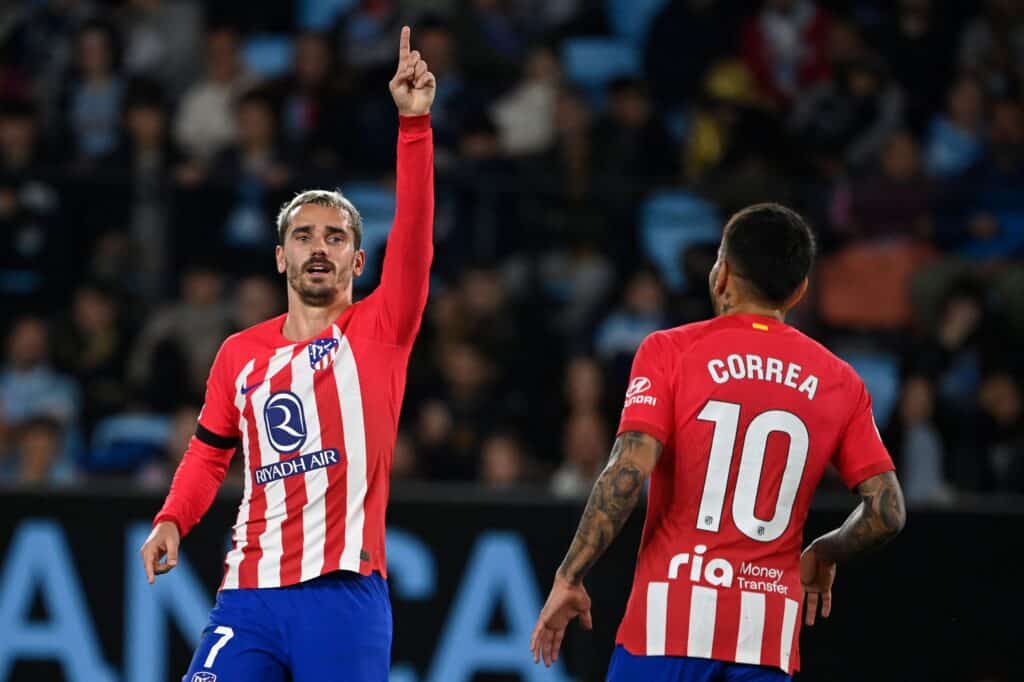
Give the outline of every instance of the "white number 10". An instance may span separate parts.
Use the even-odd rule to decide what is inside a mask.
[[[770,410],[757,415],[749,424],[743,443],[732,506],[733,519],[738,529],[752,539],[763,542],[774,541],[782,535],[788,526],[808,453],[809,439],[806,426],[795,414],[781,410]],[[715,426],[704,487],[697,522],[698,529],[717,532],[720,527],[732,459],[738,433],[740,409],[738,404],[712,400],[707,403],[698,416],[698,420],[714,422]],[[786,433],[789,438],[789,446],[774,513],[771,519],[760,519],[754,514],[768,438],[774,432]]]

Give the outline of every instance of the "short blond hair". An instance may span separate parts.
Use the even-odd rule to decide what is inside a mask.
[[[282,206],[277,218],[278,243],[282,245],[289,225],[291,214],[299,207],[310,204],[334,208],[340,211],[344,211],[350,216],[350,226],[353,231],[354,248],[359,249],[361,244],[362,234],[362,217],[352,202],[347,199],[340,191],[322,190],[307,190],[299,193],[292,199]]]

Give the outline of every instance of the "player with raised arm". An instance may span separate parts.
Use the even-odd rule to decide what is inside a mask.
[[[530,642],[534,660],[555,661],[568,623],[578,615],[584,628],[591,628],[590,601],[582,581],[628,519],[650,475],[646,518],[631,592],[608,673],[608,680],[695,682],[788,680],[799,667],[799,625],[806,593],[805,623],[813,625],[820,601],[822,617],[829,616],[836,564],[882,545],[901,531],[905,521],[904,499],[891,462],[873,420],[870,397],[854,369],[782,320],[805,292],[815,250],[812,232],[800,215],[775,203],[745,208],[728,221],[709,281],[717,318],[650,334],[636,353],[617,438],[608,463],[594,487],[566,557],[559,568]],[[862,501],[841,527],[813,541],[801,555],[802,532],[814,491],[830,461]]]
[[[318,682],[328,680],[383,682],[388,679],[392,630],[385,561],[385,518],[391,462],[410,353],[427,302],[434,206],[433,145],[429,112],[436,90],[435,78],[418,52],[410,49],[410,28],[401,31],[398,66],[389,86],[399,114],[397,153],[397,205],[378,288],[362,301],[353,302],[352,283],[364,268],[361,218],[356,208],[338,192],[314,190],[298,194],[278,215],[277,269],[287,280],[288,312],[226,339],[213,362],[199,423],[141,555],[150,582],[176,565],[180,541],[210,507],[237,447],[244,457],[244,490],[216,604],[184,681],[221,680]]]

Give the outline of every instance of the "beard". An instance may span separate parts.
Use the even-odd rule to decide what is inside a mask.
[[[287,280],[289,285],[296,293],[304,304],[311,307],[326,307],[336,302],[339,297],[346,291],[351,280],[351,269],[339,267],[334,263],[324,259],[311,259],[301,264],[286,263]],[[309,275],[308,268],[315,263],[322,264],[329,267],[328,271],[314,278]]]

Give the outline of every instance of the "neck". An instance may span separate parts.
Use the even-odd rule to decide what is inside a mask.
[[[311,338],[320,334],[329,327],[352,303],[350,294],[333,303],[326,306],[311,306],[299,301],[293,291],[289,290],[289,307],[286,319],[282,328],[282,335],[290,341],[300,341]]]
[[[741,302],[734,304],[723,304],[720,313],[721,316],[740,314],[745,314],[756,315],[773,318],[781,322],[784,321],[785,311],[779,308],[774,308],[768,305],[752,302]]]

